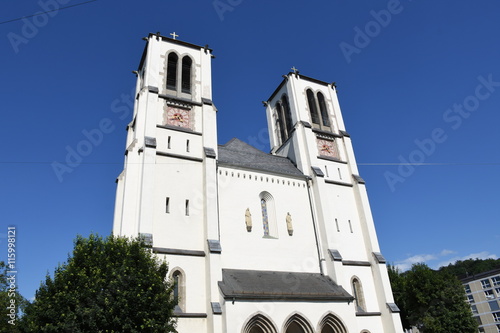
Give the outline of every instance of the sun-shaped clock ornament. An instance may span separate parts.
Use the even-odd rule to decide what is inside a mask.
[[[320,156],[326,156],[335,158],[339,159],[339,155],[337,147],[335,141],[331,140],[319,139],[317,139],[317,144]]]
[[[191,128],[191,119],[190,110],[185,109],[181,108],[171,107],[173,106],[167,106],[166,115],[166,124],[169,125],[181,127],[186,128]]]

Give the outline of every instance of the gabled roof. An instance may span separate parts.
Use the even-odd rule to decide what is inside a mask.
[[[290,160],[284,157],[268,154],[236,138],[234,138],[224,145],[219,145],[218,152],[218,164],[256,170],[279,174],[304,177],[304,175],[300,170],[296,168]]]
[[[223,280],[218,283],[220,289],[226,299],[241,299],[308,300],[341,301],[348,302],[353,301],[354,297],[328,277],[317,273],[282,272],[270,271],[244,270],[232,269],[222,269]]]

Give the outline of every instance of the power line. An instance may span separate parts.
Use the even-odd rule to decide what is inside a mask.
[[[357,163],[358,166],[405,166],[409,165],[414,166],[496,166],[500,165],[500,162],[474,163],[463,163],[459,162],[445,163],[409,163],[384,162],[378,163]],[[45,161],[0,161],[0,165],[3,164],[51,164],[58,161],[51,161],[53,162]],[[122,161],[118,162],[81,162],[77,165],[82,165],[86,164],[89,165],[96,164],[94,165],[105,164],[122,164],[125,162]],[[274,163],[258,162],[251,162],[247,164],[254,165],[263,165],[272,164]],[[181,164],[174,162],[170,162],[168,163],[152,163],[155,164]],[[137,162],[132,164],[142,164]]]
[[[24,18],[28,18],[41,15],[52,12],[70,8],[73,7],[84,5],[89,3],[97,1],[98,0],[92,0],[68,6],[65,7],[62,7],[55,9],[43,12],[41,12],[27,16],[25,16],[9,20],[1,22],[0,21],[0,25],[21,20]]]

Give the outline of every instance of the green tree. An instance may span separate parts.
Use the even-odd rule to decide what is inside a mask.
[[[411,328],[408,326],[416,326],[421,332],[428,333],[446,333],[450,332],[473,333],[477,332],[478,328],[477,323],[474,319],[469,306],[466,302],[463,288],[459,280],[453,275],[447,272],[434,271],[423,263],[413,265],[410,271],[402,273],[393,270],[390,274],[391,280],[391,284],[399,294],[395,294],[395,298],[400,300],[404,310],[402,313],[405,328]]]
[[[459,279],[478,274],[488,271],[500,268],[500,259],[477,259],[467,259],[463,261],[459,260],[454,263],[439,269],[441,271],[447,271],[458,277]]]
[[[28,302],[23,296],[19,294],[16,287],[18,285],[11,279],[16,276],[8,273],[9,270],[4,261],[0,261],[0,306],[3,310],[2,314],[2,318],[0,321],[0,333],[8,332],[13,333],[20,332],[18,328],[18,320],[21,312]]]
[[[27,306],[21,321],[23,329],[28,332],[175,332],[175,321],[172,313],[175,305],[172,295],[172,286],[166,279],[168,268],[167,263],[158,261],[141,239],[130,240],[126,238],[110,236],[105,239],[92,234],[89,238],[77,237],[72,255],[65,264],[59,265],[52,278],[48,275],[37,291],[34,302]]]
[[[403,327],[410,328],[411,326],[408,320],[407,306],[406,301],[406,287],[405,285],[406,281],[405,277],[402,273],[397,267],[388,264],[388,271],[395,303],[399,307],[400,311],[400,315],[402,322]]]

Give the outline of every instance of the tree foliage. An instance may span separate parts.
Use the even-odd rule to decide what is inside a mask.
[[[452,332],[473,333],[477,332],[477,323],[472,316],[470,308],[466,301],[462,285],[456,277],[448,272],[435,271],[423,264],[415,264],[409,271],[402,273],[393,267],[389,267],[389,272],[396,302],[400,308],[404,328],[416,327],[423,333],[445,333]]]
[[[456,276],[460,279],[478,274],[492,270],[500,268],[500,259],[479,259],[475,259],[459,260],[454,263],[439,269],[441,271],[446,271]]]
[[[175,322],[173,318],[174,301],[172,295],[172,286],[166,280],[168,268],[166,262],[159,262],[140,239],[130,240],[125,238],[110,236],[106,239],[92,234],[89,238],[77,237],[72,255],[65,264],[60,265],[55,271],[53,278],[48,275],[37,291],[34,302],[28,305],[21,321],[25,332],[175,332]]]
[[[14,275],[8,274],[9,269],[5,263],[6,262],[0,261],[0,307],[5,310],[2,313],[2,317],[0,321],[0,333],[8,332],[13,333],[20,332],[18,328],[18,319],[21,312],[28,302],[17,290],[16,285],[10,278]]]

